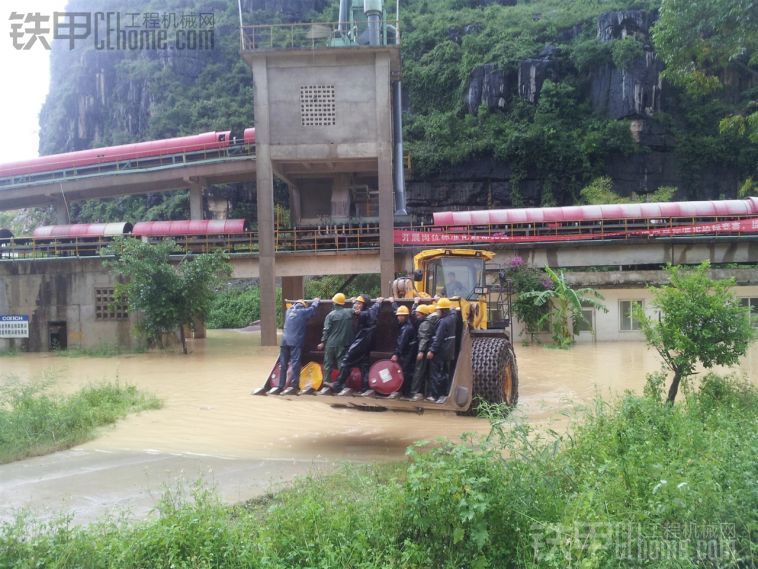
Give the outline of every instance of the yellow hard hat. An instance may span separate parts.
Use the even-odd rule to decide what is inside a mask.
[[[304,306],[306,305],[306,301],[304,299],[300,299],[296,301],[295,304],[300,304]]]
[[[442,309],[450,309],[452,308],[452,304],[448,298],[443,297],[438,300],[437,304],[437,308]]]
[[[344,294],[340,292],[334,295],[332,299],[332,303],[339,305],[344,305],[346,298]]]
[[[396,314],[398,316],[402,315],[409,316],[410,312],[407,306],[401,306],[397,309]]]
[[[422,304],[417,307],[416,312],[426,315],[430,314],[433,310],[432,305],[428,304]]]
[[[355,300],[355,302],[360,302],[365,304],[366,301],[365,300],[363,296],[358,296]]]

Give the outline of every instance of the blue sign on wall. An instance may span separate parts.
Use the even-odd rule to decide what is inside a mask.
[[[29,315],[0,315],[0,338],[29,338]]]

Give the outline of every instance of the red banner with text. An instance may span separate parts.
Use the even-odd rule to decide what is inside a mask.
[[[394,245],[418,245],[422,246],[476,243],[512,243],[591,240],[627,237],[653,237],[692,236],[725,233],[758,233],[758,218],[749,218],[739,220],[703,223],[655,228],[635,229],[624,231],[599,232],[596,227],[594,233],[531,234],[513,234],[501,233],[481,234],[461,233],[449,230],[445,232],[435,229],[421,231],[394,229]]]

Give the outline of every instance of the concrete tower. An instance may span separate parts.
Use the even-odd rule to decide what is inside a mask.
[[[395,208],[393,176],[393,125],[392,82],[399,79],[400,59],[396,28],[387,25],[379,3],[366,0],[366,6],[348,6],[352,11],[346,20],[341,9],[342,22],[242,27],[242,56],[253,71],[256,140],[258,226],[259,230],[262,344],[276,345],[275,312],[275,270],[273,181],[276,177],[289,185],[293,221],[339,223],[378,216],[380,231],[380,271],[383,291],[386,295],[394,273],[393,225]],[[291,296],[302,287],[302,277],[289,277],[294,282],[282,282],[285,294]]]

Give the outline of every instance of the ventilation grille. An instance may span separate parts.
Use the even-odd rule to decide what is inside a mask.
[[[308,85],[310,86],[300,86],[301,118],[302,126],[331,126],[336,124],[335,85]]]
[[[95,316],[96,320],[124,320],[128,319],[128,311],[126,303],[123,299],[119,302],[116,301],[114,288],[95,288]]]

